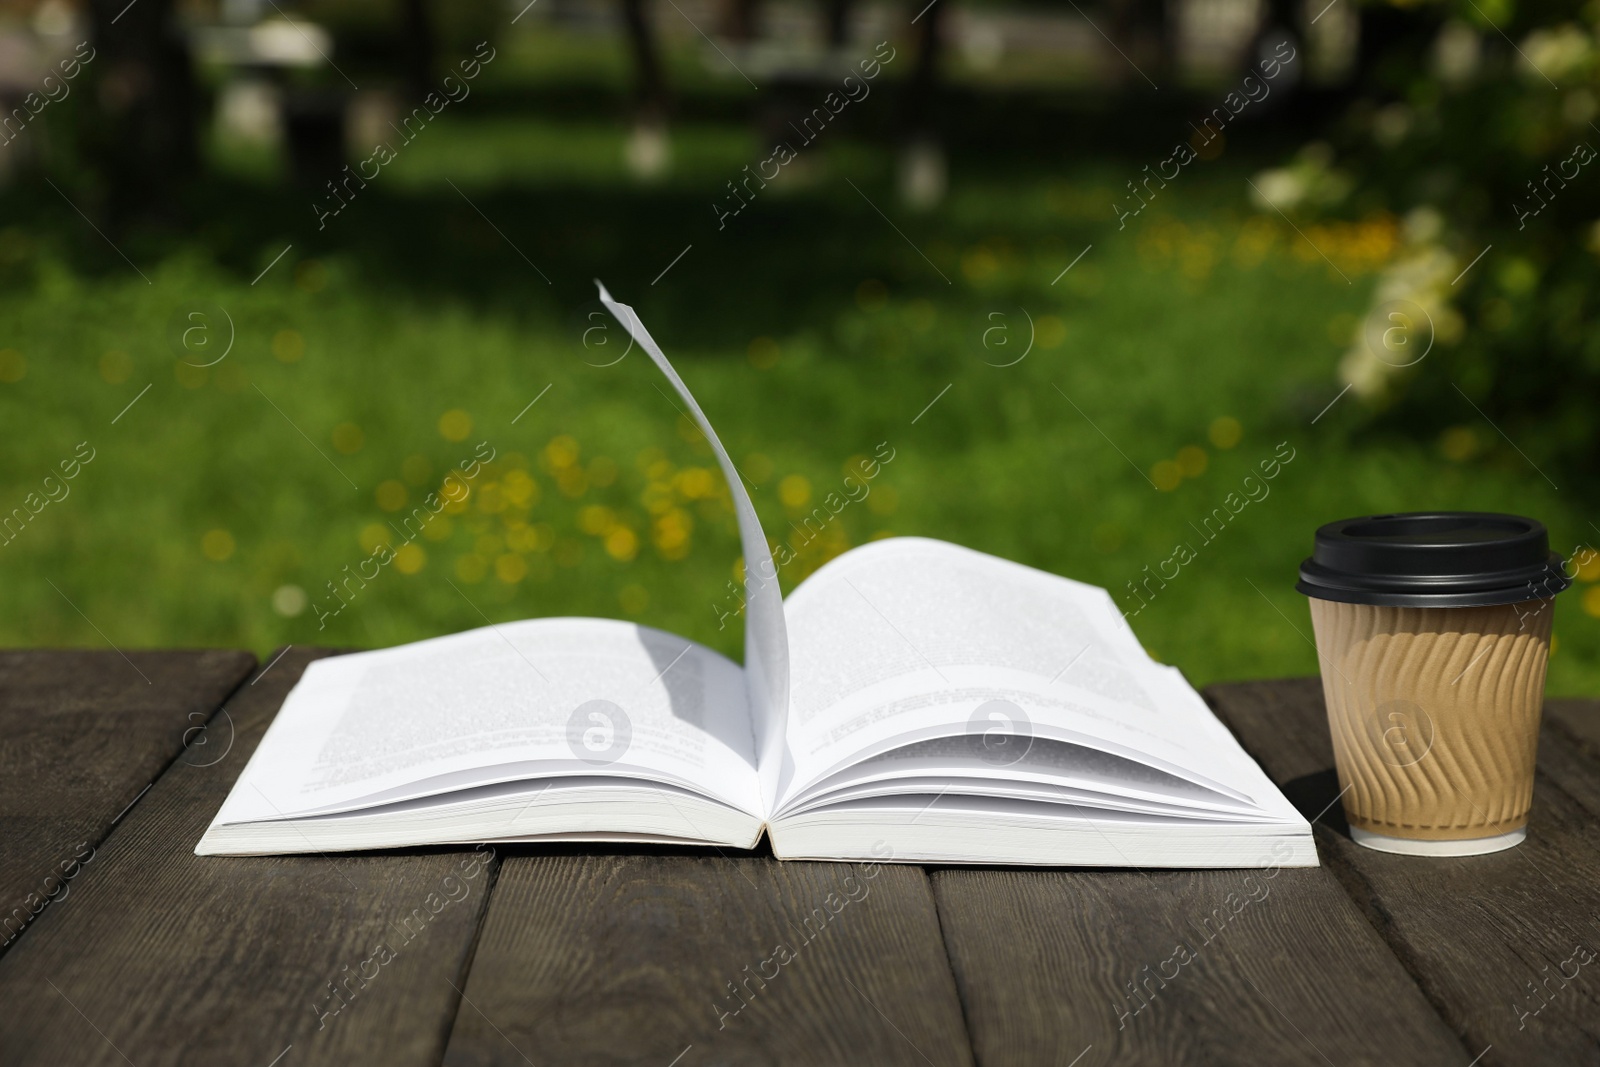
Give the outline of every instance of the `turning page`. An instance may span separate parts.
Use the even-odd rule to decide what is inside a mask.
[[[612,300],[601,285],[601,299],[674,386],[717,455],[735,507],[747,569],[746,664],[743,668],[699,644],[660,631],[614,620],[557,618],[509,623],[392,648],[312,663],[287,699],[197,850],[203,853],[282,851],[563,835],[692,840],[751,846],[772,807],[783,762],[788,679],[787,638],[771,555],[740,475],[694,398],[631,309]]]
[[[671,382],[714,451],[729,487],[737,518],[745,566],[745,676],[765,812],[774,811],[785,760],[786,725],[790,683],[789,648],[782,598],[766,536],[738,471],[700,407],[631,307],[615,302],[603,285],[597,281],[601,301]]]

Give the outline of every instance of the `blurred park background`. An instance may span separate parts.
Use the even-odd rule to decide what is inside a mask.
[[[785,589],[846,548],[886,534],[936,536],[1109,588],[1150,653],[1205,682],[1315,671],[1308,612],[1292,583],[1318,524],[1358,513],[1436,508],[1515,511],[1543,518],[1582,579],[1558,604],[1551,689],[1600,693],[1600,532],[1593,500],[1600,334],[1594,329],[1600,210],[1594,195],[1600,4],[1514,0],[911,0],[311,0],[4,2],[0,9],[0,645],[382,646],[515,618],[565,614],[636,618],[740,655],[738,548],[726,484],[659,375],[599,310],[592,279],[638,309],[723,436],[773,537],[798,550]],[[849,500],[846,478],[868,456],[878,464],[865,497]],[[463,483],[470,492],[432,518],[427,495]]]

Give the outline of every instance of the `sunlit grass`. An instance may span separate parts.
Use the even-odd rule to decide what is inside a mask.
[[[958,159],[946,204],[920,216],[897,203],[886,148],[842,135],[818,147],[789,188],[772,188],[720,231],[710,205],[761,144],[745,126],[698,119],[677,131],[674,172],[658,185],[637,184],[622,165],[623,130],[603,121],[462,114],[426,132],[324,235],[310,235],[304,199],[263,187],[260,204],[229,202],[188,241],[139,258],[148,284],[63,213],[46,224],[8,215],[0,242],[12,279],[0,296],[0,421],[8,460],[0,474],[0,511],[22,506],[85,440],[95,458],[0,551],[0,644],[243,645],[262,653],[283,642],[381,646],[504,620],[561,613],[636,618],[740,654],[738,627],[720,624],[739,556],[728,496],[708,449],[637,353],[608,366],[623,344],[591,298],[595,273],[641,312],[724,436],[775,539],[791,539],[860,457],[892,451],[864,500],[841,511],[783,575],[788,587],[835,553],[884,533],[937,536],[1107,587],[1126,609],[1141,607],[1130,589],[1187,542],[1195,555],[1131,620],[1142,642],[1199,681],[1314,671],[1309,619],[1293,578],[1317,524],[1352,513],[1441,507],[1521,511],[1546,519],[1563,548],[1585,538],[1577,502],[1554,491],[1487,427],[1464,423],[1440,446],[1348,435],[1358,401],[1347,396],[1316,424],[1377,266],[1393,251],[1392,219],[1319,233],[1349,284],[1279,221],[1249,212],[1241,165],[1225,159],[1185,175],[1147,215],[1119,231],[1109,202],[1135,168],[1104,158],[1070,164]],[[1580,593],[1562,598],[1551,678],[1558,691],[1592,690],[1600,678],[1600,629]],[[1277,476],[1213,538],[1198,527],[1276,456]],[[217,364],[176,342],[196,310],[234,346]],[[426,521],[406,519],[476,458],[467,496]],[[651,281],[686,244],[694,247],[657,285]],[[295,247],[255,285],[251,279],[291,242]]]

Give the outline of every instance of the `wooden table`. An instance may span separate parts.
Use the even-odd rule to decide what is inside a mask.
[[[1207,697],[1248,749],[1316,825],[1323,867],[1278,872],[940,868],[889,865],[811,941],[798,932],[850,868],[691,848],[507,846],[281,858],[196,858],[191,851],[294,681],[321,652],[294,648],[263,666],[237,652],[0,652],[0,939],[0,1064],[187,1064],[298,1067],[308,1064],[784,1064],[1043,1065],[1246,1063],[1326,1065],[1597,1063],[1600,1049],[1600,707],[1555,700],[1547,708],[1531,832],[1524,846],[1492,856],[1433,860],[1384,855],[1353,846],[1341,822],[1319,684],[1307,679],[1214,686]],[[779,943],[801,947],[774,978],[753,977]]]

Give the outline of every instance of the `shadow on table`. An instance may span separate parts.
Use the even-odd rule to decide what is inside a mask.
[[[1336,769],[1330,768],[1290,780],[1283,787],[1283,794],[1305,818],[1322,824],[1349,838],[1349,827],[1342,806],[1339,802],[1340,790]]]

